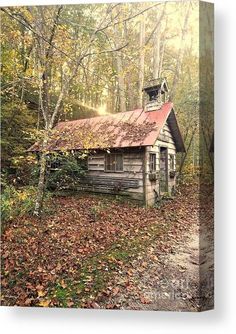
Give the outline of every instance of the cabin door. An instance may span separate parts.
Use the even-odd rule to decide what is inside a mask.
[[[166,147],[160,147],[160,194],[167,193],[168,191],[168,151]]]

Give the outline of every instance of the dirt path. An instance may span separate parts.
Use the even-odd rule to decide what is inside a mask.
[[[211,309],[214,303],[213,298],[213,272],[214,268],[213,263],[213,226],[209,224],[209,220],[201,221],[201,238],[199,239],[200,226],[199,225],[199,211],[197,207],[189,215],[190,224],[187,224],[188,229],[184,231],[180,239],[169,241],[171,245],[171,251],[167,253],[160,252],[158,245],[158,241],[132,262],[130,266],[128,284],[126,279],[121,275],[117,277],[115,283],[123,285],[116,297],[106,301],[105,306],[114,305],[120,309],[157,310],[182,311],[197,311]],[[124,288],[124,280],[126,280],[126,284]]]

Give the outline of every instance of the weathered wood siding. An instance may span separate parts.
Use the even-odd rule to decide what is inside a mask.
[[[165,147],[167,147],[168,151],[168,190],[171,195],[172,189],[174,186],[175,188],[176,179],[175,177],[173,178],[170,177],[170,170],[171,172],[170,163],[170,156],[171,154],[174,155],[174,171],[176,171],[176,149],[174,141],[169,127],[167,123],[166,123],[163,129],[163,136],[162,134],[160,135],[158,140],[157,141],[157,145]]]
[[[174,167],[176,170],[176,150],[174,141],[171,132],[167,123],[166,123],[162,130],[158,139],[155,144],[156,145],[146,147],[146,154],[145,152],[146,160],[146,164],[147,164],[145,172],[145,178],[144,182],[145,186],[145,201],[148,206],[152,206],[155,202],[156,196],[160,196],[159,185],[159,176],[158,174],[160,170],[160,147],[167,147],[168,153],[168,190],[170,194],[174,185],[175,187],[175,178],[170,178],[170,154],[173,154],[175,158],[174,161]],[[156,153],[156,161],[157,181],[150,181],[149,178],[150,171],[149,160],[149,153]]]
[[[109,193],[121,195],[128,195],[135,199],[142,201],[144,200],[143,187],[143,165],[144,149],[142,148],[138,149],[134,148],[135,149],[124,150],[118,152],[123,154],[123,171],[111,172],[105,171],[105,152],[100,152],[89,156],[88,161],[88,170],[87,174],[85,178],[81,180],[81,188],[84,190],[96,192]]]
[[[176,169],[176,150],[174,141],[168,124],[165,125],[161,132],[159,137],[153,146],[149,146],[141,148],[134,148],[124,149],[118,152],[123,154],[123,172],[111,172],[105,171],[105,154],[107,153],[101,151],[89,156],[88,161],[88,171],[86,176],[81,183],[81,189],[89,191],[113,194],[122,195],[128,195],[137,200],[145,201],[148,206],[154,205],[156,198],[160,196],[159,185],[160,157],[160,147],[166,147],[168,152],[168,190],[170,194],[175,184],[175,178],[170,178],[170,154],[173,154],[175,158],[174,163],[174,169]],[[149,180],[150,168],[150,162],[149,157],[150,153],[156,153],[156,164],[157,180],[153,181]]]

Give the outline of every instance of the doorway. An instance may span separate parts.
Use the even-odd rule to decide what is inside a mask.
[[[167,147],[160,147],[160,193],[161,195],[168,192],[168,151]]]

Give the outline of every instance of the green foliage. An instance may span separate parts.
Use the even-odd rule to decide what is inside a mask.
[[[33,143],[32,138],[30,138],[30,134],[35,124],[34,114],[22,103],[17,99],[13,101],[9,102],[7,100],[3,99],[1,114],[1,120],[2,136],[1,141],[2,157],[2,166],[12,167],[14,157],[16,159],[23,154],[26,150]]]
[[[17,187],[20,187],[30,185],[36,185],[37,183],[38,174],[37,159],[35,155],[32,155],[24,154],[22,155],[16,156],[11,159],[11,166],[3,169],[4,176],[7,184],[11,184]]]
[[[17,217],[32,213],[34,208],[37,191],[36,187],[26,187],[19,189],[14,188],[16,187],[10,186],[6,186],[2,194],[1,199],[1,218],[3,222],[7,222],[12,220]],[[50,196],[49,194],[45,194],[45,199],[48,200]]]
[[[2,30],[1,43],[1,59],[2,63],[1,70],[1,127],[2,131],[1,136],[1,156],[2,168],[12,168],[12,159],[22,155],[35,140],[31,136],[32,130],[35,129],[38,119],[38,114],[35,110],[30,108],[29,102],[26,98],[26,92],[35,90],[35,82],[32,78],[32,67],[30,67],[30,57],[32,50],[32,36],[23,29],[16,21],[12,20],[6,15],[1,12],[1,26]]]
[[[75,190],[79,183],[79,178],[85,174],[87,169],[87,164],[85,159],[81,159],[75,156],[71,155],[56,155],[49,158],[49,165],[50,163],[49,174],[47,180],[47,188],[59,191],[62,190]]]

